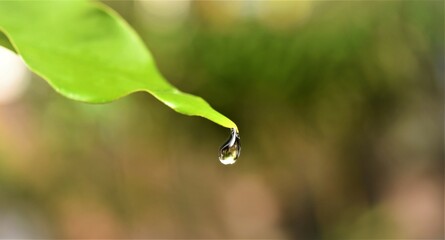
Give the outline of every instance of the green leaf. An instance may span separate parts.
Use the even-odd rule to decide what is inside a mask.
[[[201,116],[225,127],[237,129],[235,123],[215,110],[202,98],[182,92],[165,80],[156,67],[153,57],[135,32],[123,19],[110,9],[100,4],[82,0],[75,1],[0,1],[0,32],[6,35],[9,41],[0,35],[0,44],[15,51],[20,54],[29,68],[48,82],[59,93],[71,99],[92,103],[102,103],[111,101],[137,91],[146,91],[171,108],[180,113],[187,115]]]

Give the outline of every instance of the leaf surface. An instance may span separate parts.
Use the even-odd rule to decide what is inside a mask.
[[[227,128],[237,128],[234,122],[215,110],[202,98],[182,92],[166,81],[158,70],[151,54],[134,30],[119,16],[115,12],[101,4],[84,0],[70,1],[7,1],[0,1],[0,44],[18,53],[32,71],[44,78],[57,92],[71,99],[91,103],[102,103],[111,101],[137,91],[146,91],[171,108],[180,113],[187,115],[204,117]]]

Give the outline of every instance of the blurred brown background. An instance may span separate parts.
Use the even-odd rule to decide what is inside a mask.
[[[55,93],[44,81],[24,70],[22,63],[3,48],[0,55],[0,238],[259,238],[306,239],[442,239],[444,235],[444,105],[444,1],[185,1],[105,1],[128,21],[147,43],[165,77],[182,90],[202,96],[213,106],[238,124],[243,148],[240,160],[233,166],[224,166],[218,162],[218,149],[228,136],[229,131],[204,119],[179,115],[146,94],[138,93],[105,105],[91,105],[68,100]]]

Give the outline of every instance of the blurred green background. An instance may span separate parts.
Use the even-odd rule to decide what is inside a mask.
[[[444,105],[444,1],[185,1],[104,1],[128,21],[142,37],[152,52],[162,73],[180,89],[203,97],[213,106],[238,124],[243,148],[240,160],[233,166],[224,166],[218,162],[218,149],[228,136],[228,130],[204,119],[179,115],[147,94],[137,93],[105,105],[93,105],[71,101],[55,93],[44,81],[29,73],[14,74],[13,67],[0,73],[0,145],[0,238],[268,238],[291,239],[442,239],[444,235]],[[20,84],[5,84],[6,72],[20,78]],[[0,65],[8,64],[2,54]]]

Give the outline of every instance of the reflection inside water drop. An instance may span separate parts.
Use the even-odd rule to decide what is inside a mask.
[[[241,148],[240,143],[240,139],[239,134],[237,130],[232,128],[231,131],[231,135],[229,139],[221,146],[220,151],[219,159],[222,164],[226,165],[230,164],[234,164],[238,158],[240,154]]]

